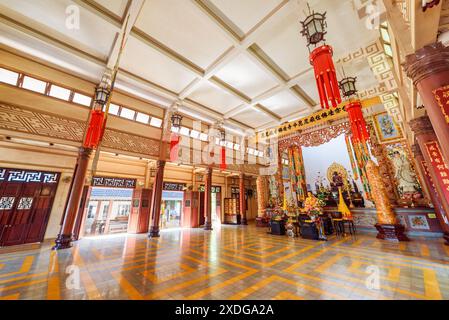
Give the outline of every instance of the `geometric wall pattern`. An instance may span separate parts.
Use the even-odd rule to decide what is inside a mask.
[[[357,59],[367,59],[370,68],[379,83],[376,87],[365,90],[360,90],[358,94],[362,99],[374,96],[380,96],[385,108],[389,114],[391,116],[398,122],[402,122],[401,112],[399,108],[399,105],[392,93],[397,90],[397,85],[394,77],[391,59],[385,54],[381,41],[380,39],[365,47],[361,47],[357,50],[348,54],[348,55],[337,60],[335,64],[343,64],[350,63]]]
[[[12,105],[0,103],[0,129],[8,130],[61,139],[81,143],[83,139],[85,128],[85,122],[45,113]],[[119,151],[127,151],[146,155],[155,156],[159,156],[159,141],[145,137],[129,134],[125,132],[111,129],[106,129],[103,141],[102,146]]]

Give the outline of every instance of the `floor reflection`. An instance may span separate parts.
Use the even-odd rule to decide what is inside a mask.
[[[253,226],[230,226],[222,225],[210,232],[199,229],[174,229],[163,231],[159,239],[149,238],[145,235],[117,235],[105,237],[86,238],[77,242],[72,249],[52,252],[50,243],[23,249],[0,251],[0,299],[449,299],[449,248],[439,239],[415,239],[408,243],[393,243],[377,240],[373,234],[363,234],[356,237],[332,238],[326,242],[322,242],[269,235],[266,230]]]

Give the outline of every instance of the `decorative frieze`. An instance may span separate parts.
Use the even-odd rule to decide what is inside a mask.
[[[96,176],[92,178],[92,186],[97,187],[121,188],[135,188],[137,180],[135,179],[122,178],[110,177],[106,177]]]
[[[58,183],[59,173],[49,172],[36,171],[30,170],[14,169],[0,168],[0,182],[9,182],[32,183],[40,183],[49,184]]]
[[[81,143],[84,135],[86,122],[67,118],[58,115],[48,114],[39,111],[26,109],[22,107],[0,103],[0,129],[8,130],[48,137]],[[106,128],[102,144],[103,147],[121,151],[136,153],[151,156],[159,156],[160,142],[157,140],[131,134],[122,131]]]

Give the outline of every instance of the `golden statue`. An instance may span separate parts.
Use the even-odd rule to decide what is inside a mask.
[[[310,213],[312,212],[321,213],[322,209],[322,207],[320,203],[320,200],[313,195],[312,192],[309,191],[307,196],[304,202],[303,207],[304,205],[303,212]]]
[[[342,213],[343,217],[343,219],[347,220],[351,220],[353,219],[351,211],[350,211],[345,202],[343,196],[342,191],[340,186],[339,189],[339,196],[338,211]]]

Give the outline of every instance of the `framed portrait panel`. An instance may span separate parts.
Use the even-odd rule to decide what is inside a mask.
[[[380,143],[390,143],[402,140],[404,137],[401,128],[387,112],[383,112],[374,115],[374,127]]]

